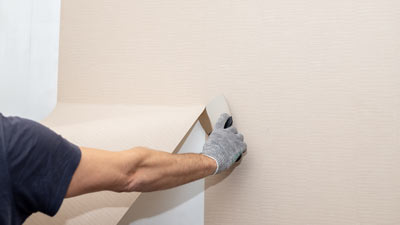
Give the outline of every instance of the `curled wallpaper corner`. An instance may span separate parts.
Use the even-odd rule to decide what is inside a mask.
[[[45,119],[43,123],[70,141],[80,146],[85,146],[116,151],[124,150],[137,146],[143,146],[168,152],[174,152],[204,110],[204,105],[194,105],[185,107],[153,105],[87,104],[63,103],[59,102],[50,116]],[[58,213],[53,218],[37,212],[29,218],[25,224],[30,225],[88,225],[92,224],[101,225],[108,225],[117,224],[139,196],[139,192],[129,193],[117,193],[106,191],[102,191],[72,198],[65,199]]]

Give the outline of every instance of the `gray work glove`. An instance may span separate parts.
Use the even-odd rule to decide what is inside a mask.
[[[229,118],[230,117],[227,113],[223,113],[219,118],[213,130],[208,139],[204,145],[201,154],[205,155],[215,160],[217,164],[217,168],[214,174],[219,173],[231,167],[244,151],[245,153],[247,146],[245,142],[242,134],[238,133],[237,129],[232,126],[228,128],[224,129],[224,125]]]

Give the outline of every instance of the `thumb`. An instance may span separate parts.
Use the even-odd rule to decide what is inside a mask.
[[[229,119],[230,115],[226,113],[222,113],[219,118],[215,125],[214,129],[223,129],[225,124],[228,119]]]

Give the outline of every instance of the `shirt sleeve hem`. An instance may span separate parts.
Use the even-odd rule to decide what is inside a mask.
[[[81,151],[79,147],[62,138],[60,145],[59,145],[57,150],[60,151],[66,152],[65,158],[69,160],[66,164],[64,169],[61,175],[62,177],[61,184],[67,184],[65,185],[60,185],[56,191],[55,198],[51,205],[49,206],[47,215],[54,216],[60,208],[62,204],[69,187],[70,183],[75,172],[80,162],[81,158]]]

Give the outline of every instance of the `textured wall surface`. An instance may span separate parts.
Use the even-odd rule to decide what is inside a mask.
[[[231,224],[260,224],[275,225],[400,224],[400,12],[400,2],[395,0],[342,0],[332,1],[302,0],[290,1],[250,0],[246,1],[228,0],[173,0],[169,1],[151,0],[141,1],[119,0],[69,0],[62,2],[60,44],[60,80],[64,85],[59,91],[59,98],[67,102],[86,102],[93,99],[97,102],[172,103],[179,104],[206,103],[213,95],[223,92],[229,100],[237,127],[243,132],[248,143],[248,153],[239,167],[228,176],[223,175],[209,179],[206,195],[206,225]]]

